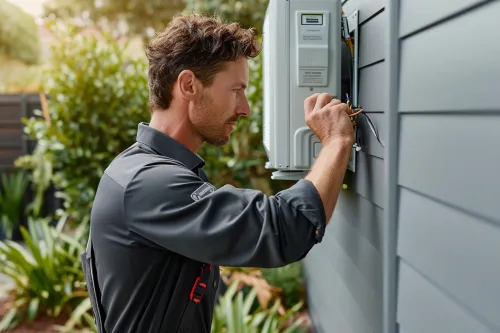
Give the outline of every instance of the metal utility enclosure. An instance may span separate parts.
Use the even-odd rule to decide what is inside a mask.
[[[326,92],[340,97],[340,41],[340,2],[328,0],[321,1],[313,0],[271,0],[266,15],[263,29],[264,95],[264,131],[263,136],[264,146],[269,158],[268,168],[278,170],[273,177],[284,179],[296,179],[302,177],[305,171],[309,170],[321,148],[321,144],[304,122],[304,98],[317,92]]]

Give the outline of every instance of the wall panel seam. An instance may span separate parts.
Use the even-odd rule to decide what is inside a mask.
[[[385,58],[378,60],[364,65],[359,67],[359,70],[365,69],[376,65],[384,62],[385,60]]]
[[[488,217],[475,212],[471,211],[449,202],[444,201],[444,200],[422,192],[409,187],[405,185],[400,183],[399,186],[400,188],[432,201],[437,203],[443,206],[454,210],[470,217],[481,220],[483,222],[491,224],[498,228],[500,227],[500,220],[495,220]]]
[[[464,116],[480,116],[489,115],[499,113],[500,115],[500,108],[498,109],[484,109],[464,110],[437,110],[433,111],[415,110],[407,111],[409,110],[403,110],[405,111],[398,110],[398,113],[404,115],[422,115],[427,116],[438,115],[455,116],[459,115]]]
[[[368,17],[364,20],[359,23],[360,28],[361,27],[365,24],[369,22],[373,19],[379,15],[383,12],[384,12],[385,8],[386,7],[383,7],[380,9],[372,15]]]
[[[415,273],[419,275],[430,285],[435,288],[444,296],[461,308],[472,317],[476,320],[482,324],[486,326],[494,332],[499,331],[500,327],[497,327],[489,322],[487,319],[482,316],[469,306],[462,301],[458,299],[455,295],[448,291],[417,267],[412,264],[408,259],[402,256],[399,256],[399,261],[402,262],[411,269]]]
[[[371,200],[371,199],[356,191],[354,192],[363,198],[370,202],[374,205],[383,210],[384,210],[384,208]]]
[[[434,22],[425,25],[411,32],[404,35],[400,36],[401,40],[404,40],[412,37],[426,31],[438,26],[447,22],[458,18],[461,16],[466,15],[471,12],[485,5],[496,0],[485,0],[466,7],[462,9],[455,13],[446,16]]]

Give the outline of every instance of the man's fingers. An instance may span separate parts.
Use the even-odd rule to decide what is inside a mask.
[[[326,106],[332,109],[337,109],[338,111],[342,111],[346,113],[348,115],[352,114],[352,112],[350,108],[344,103],[339,102],[341,101],[335,100],[331,102]]]
[[[341,101],[336,99],[332,99],[326,106],[333,106],[341,103]]]
[[[325,93],[321,93],[323,94],[320,94],[316,101],[316,103],[315,107],[319,109],[323,108],[326,105],[332,101],[333,96],[331,94]]]
[[[341,103],[341,105],[344,111],[349,115],[353,113],[352,109],[348,107],[346,103]]]
[[[315,93],[317,94],[314,94],[305,99],[304,104],[304,109],[308,112],[312,111],[314,108],[316,104],[317,98],[319,97],[320,93]]]

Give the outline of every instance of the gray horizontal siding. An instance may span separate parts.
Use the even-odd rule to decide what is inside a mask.
[[[371,18],[380,11],[386,6],[387,0],[349,0],[343,3],[342,7],[346,15],[348,15],[356,10],[359,10],[359,19],[361,25],[366,21]]]
[[[384,149],[372,134],[364,117],[360,115],[358,132],[362,140],[362,151],[357,153],[356,172],[346,171],[344,182],[349,187],[340,193],[334,214],[321,244],[316,245],[304,260],[304,264],[311,318],[315,333],[382,333],[382,313],[383,305],[381,249],[383,245],[382,232],[384,177]],[[385,119],[384,112],[387,104],[384,92],[386,81],[384,57],[386,19],[383,10],[386,1],[374,0],[348,0],[343,7],[346,15],[350,15],[354,10],[359,10],[360,26],[359,65],[359,102],[381,134],[384,140]]]
[[[399,267],[398,309],[397,318],[400,325],[405,333],[425,333],[429,332],[456,333],[492,333],[494,332],[472,316],[469,312],[452,300],[404,261],[401,261]]]
[[[329,235],[333,235],[339,245],[351,260],[367,281],[371,281],[371,286],[376,292],[381,293],[382,279],[381,281],[382,274],[380,250],[382,245],[380,237],[382,225],[382,209],[352,191],[343,191],[339,198],[337,208],[333,218],[332,223],[329,227]]]
[[[379,250],[374,247],[368,240],[360,235],[357,230],[352,227],[348,222],[338,219],[331,227],[331,234],[335,239],[337,244],[342,250],[362,276],[367,281],[369,281],[369,285],[373,292],[380,294],[382,293],[382,265],[381,256]]]
[[[380,252],[382,220],[382,209],[374,205],[369,201],[350,189],[342,191],[337,204],[337,208],[329,225],[322,243],[318,245],[310,252],[305,261],[305,268],[307,276],[309,300],[315,309],[321,309],[316,321],[320,327],[327,327],[326,331],[316,326],[316,332],[381,332],[382,288],[382,269]],[[324,305],[331,302],[333,305]]]
[[[379,251],[382,249],[382,240],[381,236],[382,232],[383,214],[383,209],[372,203],[372,202],[351,190],[347,189],[342,191],[337,203],[334,215],[336,221],[343,221],[359,232],[360,236],[369,241],[372,246]]]
[[[354,185],[356,192],[375,204],[380,207],[383,207],[384,179],[384,160],[380,158],[367,154],[362,151],[359,151],[356,156],[356,171],[354,175]]]
[[[328,260],[326,256],[321,250],[329,245],[327,240],[325,243],[314,247],[310,252],[304,262],[304,272],[307,283],[308,303],[311,320],[313,324],[315,333],[343,332],[350,333],[356,333],[351,327],[347,319],[344,317],[345,307],[339,300],[341,294],[346,294],[345,289],[333,266],[328,264]]]
[[[459,0],[447,1],[425,0],[420,0],[416,1],[412,0],[402,0],[400,3],[401,12],[400,13],[400,37],[404,36],[449,17],[472,6],[485,1],[483,0]]]
[[[432,197],[464,210],[469,211],[500,223],[500,151],[497,144],[500,140],[500,114],[492,114],[479,116],[455,114],[451,115],[403,115],[401,119],[400,160],[399,183],[404,186]]]
[[[359,55],[359,67],[361,68],[375,62],[383,60],[386,50],[386,41],[387,37],[386,30],[386,14],[384,11],[379,14],[365,23],[360,27]]]
[[[332,295],[336,302],[343,305],[343,315],[349,322],[354,332],[366,332],[372,329],[377,331],[377,327],[381,327],[381,314],[382,304],[381,299],[374,289],[371,285],[372,281],[368,280],[362,273],[357,266],[346,253],[341,245],[334,241],[329,244],[325,249],[325,253],[329,262],[337,271],[338,281],[334,282],[337,286],[341,287],[337,296]]]
[[[500,150],[495,146],[500,140],[500,67],[497,60],[500,46],[497,42],[500,29],[500,2],[464,0],[451,1],[401,0],[400,7],[399,32],[387,42],[395,46],[391,50],[400,50],[399,58],[387,65],[394,69],[399,64],[398,84],[391,88],[391,106],[391,129],[397,130],[387,139],[397,141],[397,184],[389,184],[389,193],[399,193],[398,210],[389,223],[397,222],[397,254],[399,265],[397,289],[397,322],[405,333],[428,332],[500,332],[500,262],[497,257],[500,252],[500,168]],[[392,260],[389,249],[387,259]],[[391,1],[391,7],[398,1]]]
[[[456,302],[479,318],[500,330],[500,262],[499,258],[500,250],[500,230],[498,226],[444,205],[425,197],[402,188],[400,199],[400,212],[398,242],[398,254],[446,293],[452,295]]]
[[[383,111],[387,109],[387,98],[386,94],[387,84],[387,70],[385,62],[381,62],[359,69],[359,104],[366,112],[379,111]]]
[[[402,41],[401,46],[401,55],[399,108],[401,112],[424,111],[449,111],[453,112],[462,111],[500,111],[500,68],[499,64],[500,46],[499,40],[500,22],[500,1],[494,1],[455,18],[445,22]],[[427,11],[432,11],[434,7],[430,6]]]

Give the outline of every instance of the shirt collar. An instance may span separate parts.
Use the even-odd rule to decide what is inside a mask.
[[[142,122],[138,124],[138,130],[136,140],[138,142],[148,146],[162,155],[179,161],[192,170],[197,168],[201,168],[205,165],[205,161],[198,155],[191,151],[185,146],[168,135],[153,128],[148,125],[148,123]]]

